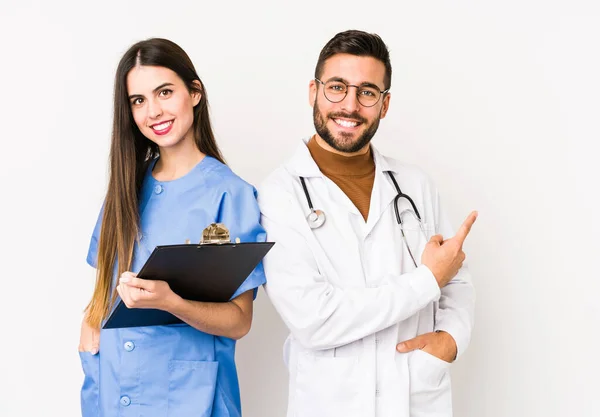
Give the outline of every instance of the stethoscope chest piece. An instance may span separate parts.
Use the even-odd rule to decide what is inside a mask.
[[[311,229],[316,229],[320,227],[324,224],[326,219],[325,214],[322,210],[319,210],[311,209],[311,213],[307,216],[307,221]]]
[[[308,205],[311,212],[309,214],[306,219],[311,229],[316,229],[322,226],[325,222],[325,214],[322,210],[314,209],[305,181],[304,177],[299,176],[300,179],[306,199],[307,199]]]

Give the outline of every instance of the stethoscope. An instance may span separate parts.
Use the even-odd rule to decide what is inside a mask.
[[[408,250],[409,254],[414,265],[417,267],[417,263],[407,240],[404,230],[402,217],[407,213],[411,215],[417,220],[421,232],[426,236],[423,228],[422,219],[416,205],[410,196],[402,192],[392,172],[390,171],[386,171],[392,182],[397,192],[397,194],[394,199],[394,209],[397,222],[400,226],[402,237]],[[326,219],[325,213],[321,210],[314,208],[305,181],[305,177],[299,176],[310,211],[306,219],[308,224],[311,229],[318,229],[325,223]],[[410,204],[413,210],[407,209],[400,212],[398,208],[398,200],[404,197]]]
[[[307,189],[304,177],[300,176],[300,180],[307,200],[310,211],[309,215],[307,216],[307,220],[308,224],[311,229],[316,229],[322,226],[325,222],[326,218],[325,213],[321,210],[315,210],[312,203],[309,193]]]

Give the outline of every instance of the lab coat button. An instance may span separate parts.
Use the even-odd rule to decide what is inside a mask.
[[[123,406],[129,406],[131,403],[131,401],[129,397],[125,395],[120,398],[120,404]]]
[[[129,341],[128,341],[124,343],[124,349],[128,352],[130,352],[134,350],[135,346],[133,342]]]
[[[163,191],[163,187],[159,184],[157,184],[154,188],[154,192],[157,194],[159,194]]]

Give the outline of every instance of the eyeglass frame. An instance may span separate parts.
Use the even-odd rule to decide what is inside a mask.
[[[373,107],[378,104],[382,97],[390,91],[390,87],[382,91],[374,84],[368,83],[368,86],[372,87],[378,91],[379,91],[380,95],[376,102],[369,106],[363,104],[360,100],[358,93],[361,88],[365,87],[364,85],[360,86],[348,84],[344,81],[340,79],[336,79],[325,82],[315,77],[314,80],[321,84],[324,88],[328,82],[336,81],[341,83],[346,86],[346,91],[343,97],[338,101],[332,101],[326,94],[323,88],[323,95],[329,102],[334,103],[339,103],[343,101],[347,96],[350,87],[354,87],[357,89],[356,92],[357,101],[359,102],[361,106],[368,108]]]

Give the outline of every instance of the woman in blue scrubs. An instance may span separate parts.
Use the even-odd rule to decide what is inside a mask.
[[[265,241],[265,233],[260,224],[255,189],[232,172],[224,163],[211,128],[205,89],[186,53],[176,44],[164,39],[150,39],[133,45],[123,56],[118,66],[115,80],[113,129],[110,155],[110,177],[106,197],[91,239],[87,262],[97,270],[96,288],[83,320],[79,350],[85,375],[81,398],[83,416],[203,416],[241,416],[240,394],[234,357],[236,341],[249,331],[252,319],[252,304],[258,287],[266,281],[261,264],[255,269],[227,303],[208,303],[185,300],[174,293],[165,281],[149,281],[135,277],[155,246],[200,241],[203,229],[212,222],[225,223],[232,237],[239,237],[242,242]],[[185,323],[177,325],[98,330],[120,298],[128,307],[162,309],[180,318]]]

